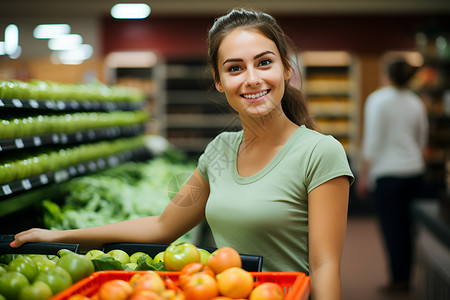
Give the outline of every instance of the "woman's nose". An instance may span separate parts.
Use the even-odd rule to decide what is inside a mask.
[[[246,84],[250,86],[259,85],[260,83],[260,78],[258,73],[257,70],[256,70],[252,68],[248,68],[247,71]]]

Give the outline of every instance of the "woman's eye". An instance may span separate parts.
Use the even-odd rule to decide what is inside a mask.
[[[233,66],[228,69],[230,73],[231,72],[236,72],[240,70],[240,67],[238,66]]]
[[[260,63],[259,62],[260,66],[266,66],[270,64],[272,62],[268,59],[266,59],[262,60]]]

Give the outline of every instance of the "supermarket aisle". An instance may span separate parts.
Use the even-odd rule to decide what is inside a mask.
[[[342,268],[343,296],[343,300],[394,300],[412,300],[408,295],[388,296],[380,293],[378,289],[387,283],[387,267],[385,262],[386,258],[384,252],[381,238],[375,218],[371,216],[355,216],[349,218],[348,226],[344,249]]]

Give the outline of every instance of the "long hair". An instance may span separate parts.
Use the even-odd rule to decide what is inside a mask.
[[[247,10],[243,9],[233,9],[231,12],[215,20],[208,33],[208,62],[210,67],[214,72],[214,82],[220,82],[218,66],[218,50],[221,43],[224,38],[228,33],[237,28],[252,29],[258,30],[275,43],[280,54],[284,68],[287,69],[297,70],[299,76],[298,80],[300,81],[299,88],[301,85],[301,74],[297,65],[290,55],[295,55],[293,44],[285,34],[275,19],[267,13]],[[285,92],[282,101],[282,109],[286,116],[293,122],[298,125],[304,125],[311,129],[317,129],[313,119],[308,110],[306,98],[303,94],[300,89],[295,87],[286,80],[285,87]]]

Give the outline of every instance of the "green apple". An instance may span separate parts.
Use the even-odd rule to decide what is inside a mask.
[[[164,256],[164,265],[168,271],[179,271],[186,265],[192,262],[201,262],[201,256],[196,246],[191,243],[187,242],[182,242],[180,243],[175,243],[168,246],[165,251]]]
[[[93,260],[102,255],[105,254],[103,251],[97,249],[93,249],[89,251],[84,255],[87,257],[91,260]]]
[[[197,250],[199,250],[201,257],[201,263],[205,265],[207,264],[208,259],[211,254],[210,252],[205,249],[198,248],[200,249]]]
[[[130,263],[130,256],[124,250],[118,249],[113,249],[106,253],[108,254],[112,256],[112,257],[120,262],[125,265],[125,264]]]
[[[154,256],[152,264],[156,264],[160,262],[164,262],[164,257],[165,251],[162,251],[155,255],[155,258]]]
[[[142,252],[137,252],[133,253],[130,257],[130,262],[133,263],[137,263],[137,262],[141,256],[147,255],[146,253]]]

